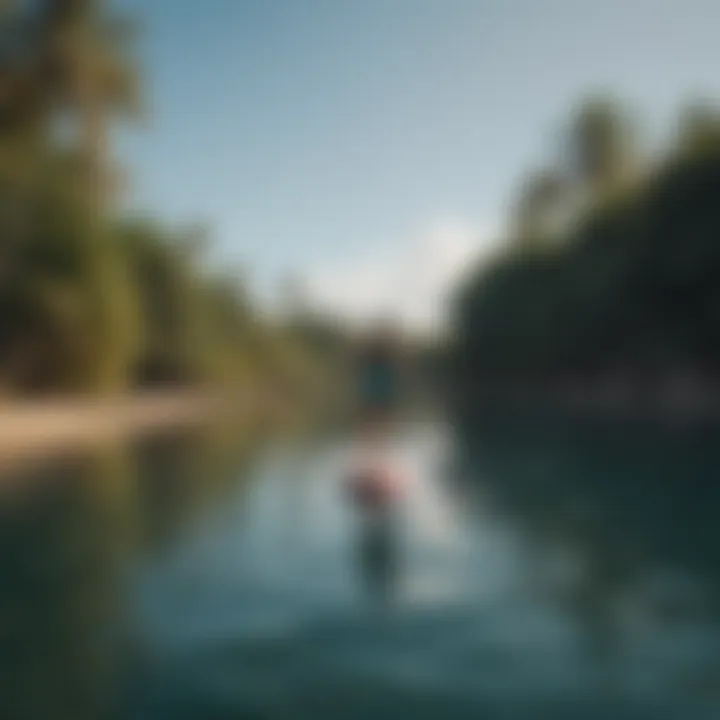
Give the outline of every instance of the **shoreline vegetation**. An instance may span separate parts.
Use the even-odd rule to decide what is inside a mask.
[[[0,59],[4,87],[0,107],[0,454],[39,451],[93,438],[138,432],[204,417],[214,398],[238,398],[263,416],[266,389],[293,414],[312,414],[343,402],[354,341],[348,326],[312,311],[302,278],[287,277],[277,290],[278,311],[269,313],[252,291],[252,269],[212,262],[210,231],[204,224],[166,224],[152,214],[140,217],[122,201],[129,180],[114,158],[115,125],[142,113],[142,75],[133,30],[101,0],[79,3],[44,0],[0,9],[0,36],[13,39]],[[570,410],[587,415],[720,418],[720,392],[716,386],[720,341],[720,112],[705,104],[689,105],[680,115],[671,140],[649,151],[629,109],[605,97],[581,103],[563,128],[561,150],[524,179],[511,206],[502,251],[458,276],[452,297],[450,348],[415,347],[413,355],[435,377],[438,366],[449,375],[441,390],[464,416],[493,410]],[[238,249],[253,239],[236,237]]]
[[[606,99],[582,105],[569,121],[562,154],[550,164],[527,178],[509,218],[506,241],[497,257],[470,272],[456,294],[454,320],[456,335],[451,361],[453,388],[461,404],[512,408],[570,410],[588,415],[646,417],[651,420],[717,419],[720,415],[720,205],[720,110],[707,104],[688,106],[680,116],[670,142],[648,154],[641,129],[631,122],[632,113],[620,104]]]
[[[253,293],[251,269],[213,260],[211,230],[204,223],[160,221],[151,210],[141,215],[125,202],[130,177],[114,156],[117,123],[142,117],[142,69],[138,65],[135,18],[115,11],[107,1],[74,2],[43,0],[33,3],[13,3],[0,9],[0,39],[6,40],[0,61],[3,91],[0,97],[0,394],[3,447],[86,435],[87,417],[99,420],[92,433],[116,432],[118,426],[155,424],[167,412],[136,398],[159,392],[184,398],[216,393],[230,397],[256,396],[271,387],[287,403],[288,397],[304,399],[327,380],[346,340],[342,331],[305,310],[302,290],[291,277],[278,284],[278,310],[270,313]],[[86,401],[86,397],[128,397],[109,410],[108,400]],[[72,398],[66,412],[52,408],[57,396]],[[172,405],[179,418],[188,416],[186,404]],[[240,248],[249,238],[236,237],[232,240]],[[106,409],[89,411],[88,403]],[[193,409],[206,402],[192,401]]]
[[[673,425],[691,424],[714,425],[720,423],[720,386],[716,384],[688,383],[668,383],[660,388],[647,389],[621,382],[609,382],[592,385],[567,385],[548,388],[524,388],[517,386],[500,390],[496,388],[465,388],[453,398],[451,404],[459,419],[491,418],[495,416],[560,414],[571,416],[580,421],[589,420],[635,421]]]

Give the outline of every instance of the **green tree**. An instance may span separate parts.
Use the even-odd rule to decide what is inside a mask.
[[[661,156],[655,173],[586,207],[565,231],[552,252],[530,245],[531,252],[509,252],[492,265],[482,268],[459,290],[456,310],[457,340],[455,351],[458,381],[501,389],[531,386],[544,392],[568,382],[592,389],[593,383],[616,382],[645,398],[676,383],[716,384],[720,342],[720,247],[717,242],[720,225],[717,197],[720,190],[720,147],[717,121],[705,112],[685,116],[679,143]]]
[[[682,111],[679,124],[678,150],[682,156],[700,156],[720,150],[720,113],[716,107],[708,103],[701,103],[697,102],[688,106]]]
[[[599,97],[587,101],[580,106],[572,119],[569,135],[569,159],[573,174],[580,182],[592,198],[597,198],[615,190],[617,186],[625,182],[636,167],[637,163],[636,150],[629,122],[625,113],[618,103],[608,98]]]
[[[522,187],[515,209],[515,228],[513,232],[517,246],[521,249],[531,249],[546,246],[552,237],[557,235],[560,229],[560,223],[565,209],[564,202],[566,198],[566,186],[562,178],[555,171],[545,170],[532,174]]]
[[[41,3],[37,25],[37,78],[42,96],[45,100],[50,122],[67,121],[75,131],[87,183],[87,197],[94,212],[102,212],[112,189],[113,174],[110,163],[109,125],[112,117],[120,112],[126,115],[137,113],[139,106],[138,75],[129,53],[129,45],[133,35],[133,25],[125,18],[109,15],[101,0],[45,0]]]
[[[6,316],[19,306],[47,329],[30,343],[26,340],[33,322],[23,328],[12,322],[5,334],[5,345],[14,345],[21,357],[35,355],[43,366],[54,356],[46,350],[49,335],[74,347],[83,387],[98,390],[120,390],[125,384],[127,367],[134,352],[136,309],[123,260],[111,238],[108,211],[108,116],[121,100],[131,101],[134,76],[119,51],[124,33],[121,22],[103,15],[101,4],[87,0],[45,0],[33,4],[20,3],[2,16],[0,66],[0,212],[3,222],[0,249],[6,272],[0,283],[1,310]],[[76,142],[62,148],[57,142],[57,128],[64,124],[75,130]],[[61,371],[56,379],[62,387],[78,385],[77,377],[71,381]],[[57,270],[73,266],[73,273]]]

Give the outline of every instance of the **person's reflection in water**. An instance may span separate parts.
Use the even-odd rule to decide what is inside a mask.
[[[357,549],[357,562],[365,587],[374,598],[386,601],[392,597],[396,588],[399,566],[399,550],[397,532],[397,504],[400,488],[398,479],[389,465],[380,463],[372,464],[360,467],[350,482],[351,498],[360,515],[360,528]]]

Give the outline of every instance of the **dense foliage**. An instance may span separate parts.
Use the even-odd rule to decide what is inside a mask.
[[[162,385],[183,386],[295,382],[319,371],[314,351],[301,335],[260,317],[240,279],[209,270],[203,254],[206,239],[191,231],[170,231],[153,221],[123,218],[116,209],[121,175],[110,157],[113,122],[131,117],[139,107],[138,80],[132,50],[133,26],[123,18],[113,16],[100,0],[46,0],[14,3],[0,10],[0,391],[9,394],[81,392],[117,392]]]
[[[463,388],[475,387],[490,395],[520,390],[557,392],[567,387],[585,388],[614,385],[628,392],[653,392],[672,383],[707,385],[716,380],[720,349],[720,122],[708,109],[696,108],[687,113],[669,151],[651,162],[640,163],[635,154],[615,152],[623,125],[618,108],[597,103],[586,106],[575,123],[568,157],[595,158],[591,164],[552,169],[526,185],[505,251],[490,265],[477,269],[458,292],[455,315],[458,335],[454,355],[458,380]],[[580,132],[592,115],[593,134]]]

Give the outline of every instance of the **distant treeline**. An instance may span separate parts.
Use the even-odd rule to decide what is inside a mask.
[[[452,359],[455,385],[463,397],[502,398],[508,394],[535,396],[613,387],[627,396],[651,396],[672,386],[696,393],[720,381],[720,118],[707,106],[694,106],[683,113],[669,148],[644,159],[638,147],[639,134],[630,124],[623,109],[608,100],[594,100],[584,105],[570,123],[562,162],[533,175],[524,186],[512,214],[505,251],[469,276],[457,293],[455,316],[457,336]]]
[[[117,209],[124,178],[111,157],[112,130],[117,119],[131,119],[141,112],[139,72],[134,63],[134,23],[112,14],[100,0],[42,0],[31,3],[7,3],[0,10],[0,394],[87,392],[115,392],[162,385],[243,384],[258,381],[305,384],[321,370],[320,345],[287,323],[267,321],[254,305],[240,276],[211,270],[202,250],[207,243],[203,232],[192,230],[169,230],[157,222],[123,217]]]

